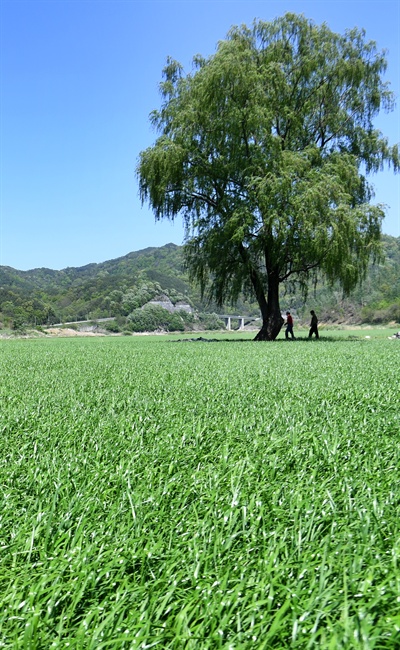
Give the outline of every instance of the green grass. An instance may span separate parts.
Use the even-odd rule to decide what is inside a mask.
[[[221,342],[177,342],[184,336],[0,341],[0,648],[136,649],[346,648],[375,649],[400,647],[400,416],[398,386],[400,343],[382,336],[366,340],[363,333],[347,332],[347,337],[333,333],[319,341],[260,343],[219,334]]]

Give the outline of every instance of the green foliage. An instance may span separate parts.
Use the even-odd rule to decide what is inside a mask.
[[[159,248],[150,248],[99,264],[91,264],[84,267],[54,271],[47,269],[37,269],[25,272],[13,270],[8,267],[0,267],[0,314],[11,321],[18,309],[27,324],[33,325],[66,322],[122,315],[126,316],[134,309],[140,307],[160,294],[168,296],[174,304],[178,302],[200,303],[197,294],[191,291],[188,279],[182,268],[182,248],[172,244]]]
[[[321,320],[326,322],[375,323],[388,323],[392,321],[399,322],[398,305],[400,301],[400,238],[395,238],[383,234],[382,241],[384,263],[376,264],[370,263],[364,282],[353,290],[350,295],[346,297],[338,283],[330,286],[325,283],[319,282],[309,286],[308,297],[304,303],[297,293],[282,293],[282,301],[289,306],[296,309],[299,315],[307,319],[310,309],[315,309],[318,313]]]
[[[181,318],[185,325],[186,326],[190,326],[194,324],[195,322],[195,316],[192,312],[188,312],[182,309],[176,312],[179,317]]]
[[[388,305],[378,305],[376,306],[372,305],[361,308],[361,319],[363,323],[380,324],[382,323],[395,322],[400,324],[400,301],[396,303]]]
[[[206,648],[355,649],[379,648],[389,650],[399,647],[400,522],[398,511],[400,468],[397,341],[334,339],[312,343],[260,345],[254,342],[178,343],[156,337],[117,337],[104,339],[0,340],[0,472],[1,476],[0,643],[5,648],[53,648],[130,650],[147,646],[169,650]]]
[[[113,321],[108,322],[104,323],[103,328],[107,331],[111,333],[117,333],[121,332],[121,327],[118,323],[118,322],[113,320]]]
[[[16,315],[12,323],[12,329],[16,332],[22,333],[26,331],[24,320],[22,315]]]
[[[154,331],[158,330],[171,331],[184,331],[185,325],[181,316],[177,313],[172,313],[160,306],[156,305],[146,305],[141,309],[135,309],[128,317],[129,329],[136,332]]]
[[[107,317],[114,316],[121,331],[126,323],[127,295],[143,296],[143,285],[154,295],[161,290],[177,307],[181,301],[191,304],[201,313],[232,313],[259,317],[259,307],[250,294],[241,294],[234,305],[225,304],[221,309],[214,303],[202,303],[196,289],[189,284],[188,278],[182,270],[182,247],[169,246],[152,250],[151,257],[147,250],[131,254],[136,269],[125,270],[126,257],[92,266],[90,277],[78,281],[81,269],[68,269],[74,280],[66,287],[62,271],[49,271],[43,280],[41,269],[25,273],[0,266],[4,286],[0,291],[3,300],[0,304],[0,320],[4,327],[11,327],[15,315],[19,315],[27,326],[47,325],[56,322],[76,321],[80,313],[82,319]],[[369,266],[364,283],[353,290],[350,297],[346,298],[338,284],[331,287],[321,281],[309,283],[306,303],[296,287],[282,286],[280,300],[285,309],[289,307],[307,320],[310,309],[314,308],[323,321],[375,322],[374,311],[385,309],[383,322],[398,321],[396,307],[400,300],[400,239],[383,235],[382,241],[384,256],[384,263]],[[189,328],[193,323],[193,315],[178,311]],[[109,269],[107,273],[109,285],[103,286],[105,268]],[[88,296],[87,302],[82,301],[81,293]],[[162,273],[156,270],[160,265],[162,259]],[[95,300],[97,304],[95,311],[91,309]],[[42,313],[38,307],[41,300],[43,307]]]
[[[220,330],[225,328],[225,323],[219,317],[216,313],[208,314],[210,313],[200,313],[198,317],[200,323],[205,330]]]
[[[383,206],[370,204],[373,190],[363,174],[379,170],[385,161],[398,169],[398,152],[372,124],[380,109],[392,110],[393,96],[383,78],[386,67],[385,57],[372,42],[366,42],[364,32],[355,29],[338,36],[325,25],[318,26],[301,16],[288,14],[270,23],[255,22],[252,28],[234,27],[210,59],[194,58],[194,72],[184,76],[180,65],[169,59],[161,86],[163,105],[152,114],[152,121],[160,134],[154,145],[141,153],[138,172],[142,200],[150,203],[157,219],[183,217],[187,239],[185,254],[190,276],[218,305],[237,300],[243,290],[250,289],[262,310],[264,338],[275,338],[280,329],[279,284],[297,285],[306,296],[310,278],[316,281],[318,272],[331,286],[338,282],[347,295],[365,275],[369,260],[381,258],[380,237]]]

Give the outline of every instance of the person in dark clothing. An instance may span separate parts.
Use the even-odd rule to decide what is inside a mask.
[[[310,339],[314,333],[317,339],[319,339],[318,324],[318,319],[316,315],[314,310],[311,310],[310,315],[311,313],[311,320],[309,333],[309,337]]]
[[[292,339],[295,339],[293,331],[293,319],[289,311],[287,311],[286,314],[286,323],[285,338],[288,339],[290,334]]]

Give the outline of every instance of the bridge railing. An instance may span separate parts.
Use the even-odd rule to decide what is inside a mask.
[[[231,331],[232,327],[232,320],[237,320],[239,324],[238,330],[244,329],[245,325],[256,321],[260,320],[260,317],[248,317],[236,315],[218,315],[219,318],[225,321],[226,330]]]

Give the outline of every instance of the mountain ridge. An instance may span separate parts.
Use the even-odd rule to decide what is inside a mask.
[[[0,322],[5,326],[21,321],[27,324],[47,324],[53,322],[63,322],[85,318],[118,317],[125,318],[135,309],[140,308],[159,294],[167,295],[173,302],[185,301],[191,304],[194,310],[221,313],[236,311],[250,316],[259,315],[258,307],[253,298],[243,295],[235,306],[224,305],[220,310],[215,304],[209,305],[202,299],[198,288],[190,284],[184,265],[183,247],[171,242],[161,247],[149,247],[103,262],[92,262],[80,267],[67,267],[58,271],[44,267],[21,271],[8,266],[0,266]],[[323,318],[336,321],[345,320],[380,322],[400,321],[400,238],[383,235],[382,240],[386,264],[370,265],[364,284],[357,288],[348,299],[342,297],[339,287],[328,287],[320,282],[315,289],[310,288],[308,301],[304,301],[298,294],[282,292],[282,308],[289,308],[300,314],[306,314],[310,308],[316,308]]]

